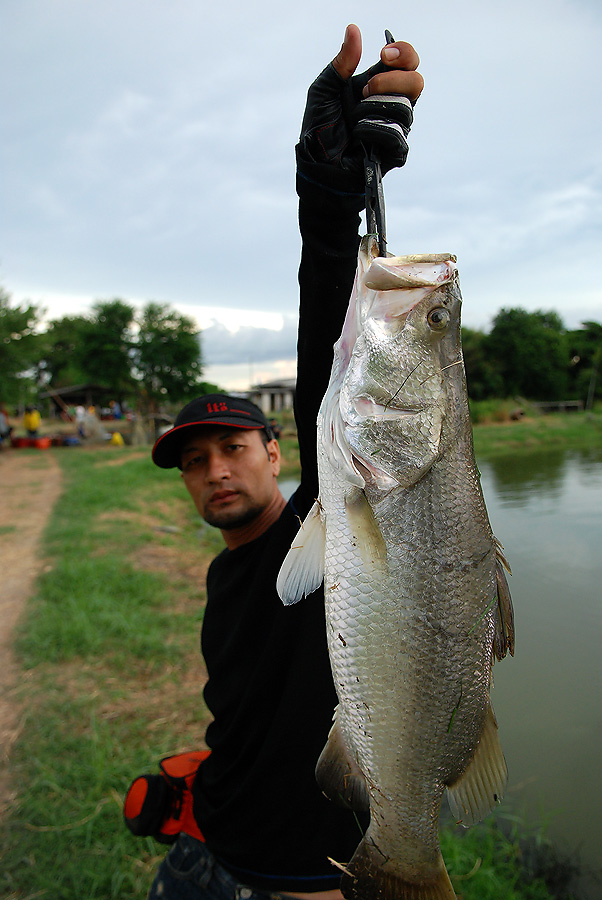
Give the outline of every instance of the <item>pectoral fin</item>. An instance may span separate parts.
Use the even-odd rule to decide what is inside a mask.
[[[285,605],[292,605],[320,587],[324,576],[325,530],[321,519],[319,502],[317,500],[313,506],[292,543],[291,547],[282,564],[276,583],[278,594]]]
[[[507,768],[499,740],[498,727],[490,705],[483,730],[472,758],[466,770],[454,784],[447,787],[448,802],[452,813],[461,824],[468,826],[480,821],[493,810],[502,799],[507,780]]]
[[[364,777],[359,767],[351,755],[347,747],[337,719],[336,709],[335,718],[325,746],[319,758],[316,768],[316,779],[321,790],[330,799],[357,812],[364,812],[369,810],[369,796]]]
[[[352,488],[345,497],[345,507],[350,528],[361,555],[365,572],[372,576],[386,571],[387,563],[387,553],[386,544],[375,516],[363,490],[358,488]]]

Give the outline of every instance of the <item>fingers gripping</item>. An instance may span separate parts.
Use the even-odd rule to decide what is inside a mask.
[[[413,120],[412,106],[422,90],[422,78],[415,70],[419,60],[414,48],[405,42],[393,42],[383,49],[380,61],[361,74],[354,75],[361,56],[361,34],[356,25],[348,25],[340,52],[318,77],[309,89],[299,145],[301,157],[316,163],[333,163],[356,177],[359,187],[363,178],[363,148],[369,144],[379,153],[383,173],[394,167],[403,165],[408,153],[407,136]]]
[[[399,167],[405,164],[409,150],[407,138],[413,119],[412,105],[408,99],[400,95],[376,95],[365,99],[354,110],[355,123],[353,129],[354,140],[358,141],[365,147],[369,146],[377,150],[383,175],[394,167]]]

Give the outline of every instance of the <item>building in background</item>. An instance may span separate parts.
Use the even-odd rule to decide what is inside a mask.
[[[254,385],[252,385],[246,396],[259,407],[266,415],[273,412],[275,413],[285,410],[292,409],[296,383],[296,378],[285,378]]]

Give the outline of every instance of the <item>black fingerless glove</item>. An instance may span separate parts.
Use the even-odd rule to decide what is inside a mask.
[[[375,74],[389,70],[380,62],[363,73],[344,80],[330,62],[309,88],[297,154],[300,175],[334,191],[346,193],[362,193],[364,186],[363,161],[368,146],[376,152],[380,160],[383,174],[392,168],[404,165],[408,153],[407,136],[413,120],[412,105],[407,99],[399,95],[379,95],[363,99],[362,92],[365,85]]]
[[[400,167],[405,164],[409,150],[407,138],[413,119],[412,105],[408,99],[400,95],[374,95],[362,100],[354,110],[352,116],[356,123],[353,128],[353,141],[360,144],[365,148],[372,148],[380,161],[382,174],[395,167]]]

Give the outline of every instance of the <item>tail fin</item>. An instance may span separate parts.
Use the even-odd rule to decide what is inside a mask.
[[[430,877],[419,880],[411,880],[411,874],[408,867],[402,873],[385,860],[372,841],[363,839],[349,864],[345,869],[341,881],[341,890],[346,900],[457,900],[441,855]]]

